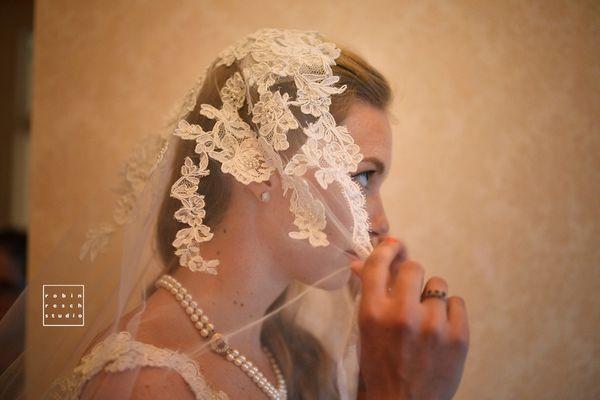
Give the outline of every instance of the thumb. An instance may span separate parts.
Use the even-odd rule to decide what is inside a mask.
[[[350,263],[350,267],[353,273],[359,278],[361,278],[361,273],[363,268],[364,262],[360,260],[355,260]]]

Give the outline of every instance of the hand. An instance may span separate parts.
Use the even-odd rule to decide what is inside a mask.
[[[406,252],[402,243],[395,238],[389,237],[378,245],[364,262],[357,261],[352,264],[352,270],[362,281],[362,296],[360,300],[358,317],[361,336],[360,370],[365,389],[360,398],[373,399],[410,399],[427,400],[450,399],[455,394],[461,379],[469,343],[469,331],[465,301],[460,297],[452,296],[444,300],[437,298],[422,298],[424,270],[420,264],[406,259]],[[428,280],[423,292],[429,289],[447,292],[447,284],[442,278],[434,277]]]

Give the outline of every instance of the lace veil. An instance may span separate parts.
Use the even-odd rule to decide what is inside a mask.
[[[332,70],[341,51],[316,31],[262,29],[248,35],[221,52],[206,69],[166,121],[164,129],[141,139],[126,161],[111,205],[90,204],[90,212],[79,220],[91,223],[82,228],[79,222],[49,257],[37,276],[30,277],[28,289],[0,324],[2,344],[10,346],[26,315],[28,328],[25,350],[2,375],[0,393],[6,396],[38,398],[67,397],[79,391],[76,376],[91,375],[105,367],[97,359],[81,364],[81,357],[92,352],[118,352],[148,318],[161,319],[162,313],[145,313],[150,299],[158,290],[154,283],[162,274],[183,269],[194,273],[198,280],[218,279],[224,268],[251,268],[224,264],[218,255],[232,251],[236,244],[220,241],[207,254],[202,250],[217,238],[220,221],[236,219],[234,192],[250,196],[248,189],[278,177],[279,189],[268,193],[259,193],[251,207],[279,207],[278,212],[261,213],[260,227],[274,233],[291,249],[306,254],[307,261],[318,259],[335,264],[300,281],[294,281],[264,314],[219,331],[225,343],[234,345],[238,335],[272,320],[271,329],[277,329],[276,318],[282,317],[307,333],[330,362],[329,377],[314,377],[331,380],[340,398],[355,398],[358,368],[357,330],[354,311],[359,288],[348,272],[351,258],[365,258],[372,249],[364,193],[352,176],[363,156],[350,133],[330,112],[331,100],[346,90]],[[212,325],[206,338],[199,334],[195,347],[175,349],[168,355],[180,374],[195,380],[195,364],[174,361],[183,354],[195,359],[215,350],[210,340]],[[70,300],[76,309],[47,309],[52,285],[83,285],[84,295]],[[157,347],[151,352],[132,350],[147,365],[162,365],[151,356],[168,350]],[[287,365],[281,354],[272,349],[288,383],[299,368]],[[65,325],[84,319],[83,326],[55,326],[59,312]],[[251,239],[259,249],[275,245],[259,237]],[[115,339],[101,348],[97,344],[112,334]],[[185,307],[164,311],[187,313]],[[120,366],[115,361],[111,367],[117,372]],[[326,370],[314,368],[314,375]],[[240,370],[238,379],[247,379]]]

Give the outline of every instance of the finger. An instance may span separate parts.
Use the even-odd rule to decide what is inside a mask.
[[[425,285],[421,298],[422,303],[433,318],[440,321],[447,321],[447,300],[445,296],[448,292],[448,286],[446,281],[442,278],[435,276],[429,279]],[[444,298],[432,297],[427,297],[427,293],[439,293],[444,295]]]
[[[403,245],[402,249],[398,253],[390,266],[390,273],[389,280],[387,284],[388,291],[391,290],[394,285],[396,279],[400,264],[408,259],[408,252],[407,247]]]
[[[406,260],[398,264],[398,270],[394,284],[392,288],[392,295],[394,299],[406,304],[411,304],[420,303],[421,288],[423,287],[424,275],[424,268],[418,263],[412,260]]]
[[[382,296],[386,295],[386,288],[390,273],[390,265],[396,256],[403,247],[403,243],[397,239],[392,237],[388,237],[377,246],[365,261],[360,274],[363,286],[363,292],[367,295]]]
[[[447,305],[448,320],[450,325],[450,331],[454,338],[463,338],[468,344],[469,336],[468,318],[465,301],[460,296],[452,296],[448,298]]]

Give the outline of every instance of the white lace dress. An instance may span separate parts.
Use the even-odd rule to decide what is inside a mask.
[[[142,367],[154,367],[165,368],[175,371],[183,378],[197,399],[208,400],[229,400],[228,396],[224,392],[215,390],[210,387],[202,375],[195,361],[184,354],[165,348],[160,348],[146,343],[140,342],[132,338],[129,332],[124,331],[117,333],[113,333],[97,344],[87,355],[83,356],[75,369],[66,377],[57,382],[51,392],[51,398],[64,399],[79,399],[84,386],[93,376],[102,371],[111,372],[119,372]]]

